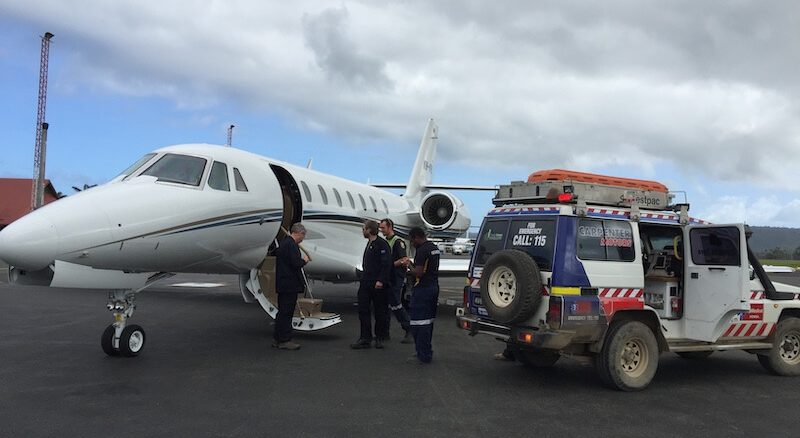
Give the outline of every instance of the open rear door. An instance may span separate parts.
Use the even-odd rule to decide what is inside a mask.
[[[749,310],[749,279],[747,249],[744,226],[740,224],[732,225],[693,225],[685,228],[683,248],[686,272],[684,273],[685,289],[685,299],[684,313],[687,338],[703,341],[712,342],[719,337],[731,318],[736,312]]]

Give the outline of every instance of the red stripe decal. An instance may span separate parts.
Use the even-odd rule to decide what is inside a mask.
[[[725,332],[722,337],[728,337],[732,334],[731,333],[736,326],[734,325],[730,325],[730,326]]]
[[[744,335],[744,337],[750,337],[753,332],[758,325],[757,323],[750,325],[750,328],[748,329]]]
[[[739,337],[744,330],[744,329],[746,326],[746,324],[740,324],[738,327],[738,328],[733,335],[735,337]]]

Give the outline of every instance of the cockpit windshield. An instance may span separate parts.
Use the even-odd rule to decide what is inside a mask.
[[[201,181],[207,160],[199,157],[174,154],[166,154],[140,175],[155,176],[160,181],[199,186]]]
[[[150,153],[145,155],[118,175],[124,177],[129,175],[133,173],[137,170],[157,154],[153,153]]]

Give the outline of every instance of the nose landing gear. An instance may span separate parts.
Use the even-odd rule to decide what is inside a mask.
[[[127,319],[132,316],[136,306],[134,302],[135,296],[135,292],[130,290],[114,290],[109,292],[109,300],[107,306],[108,310],[114,313],[114,322],[105,329],[101,337],[101,346],[104,352],[110,356],[120,356],[130,357],[137,356],[142,350],[145,344],[146,336],[142,327],[134,324],[127,325]]]

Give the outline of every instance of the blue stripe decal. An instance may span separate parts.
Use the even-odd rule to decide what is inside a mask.
[[[553,264],[552,286],[577,287],[590,287],[590,282],[581,262],[577,258],[577,217],[569,216],[561,216],[558,221],[557,226],[557,233],[556,246]]]

